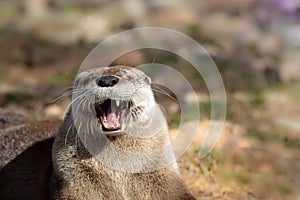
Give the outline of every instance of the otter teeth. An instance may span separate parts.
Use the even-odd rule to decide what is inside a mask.
[[[101,127],[104,132],[108,132],[121,130],[125,127],[124,123],[125,121],[129,116],[128,111],[129,113],[130,105],[128,101],[117,100],[113,99],[107,99],[100,103],[96,104],[95,107],[96,111],[96,115],[99,121],[102,126]]]

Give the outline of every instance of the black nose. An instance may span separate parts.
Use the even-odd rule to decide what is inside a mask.
[[[97,85],[101,87],[110,87],[118,83],[119,79],[117,77],[113,76],[101,76],[101,77],[97,79]]]

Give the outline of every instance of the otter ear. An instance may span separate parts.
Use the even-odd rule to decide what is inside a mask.
[[[152,81],[151,81],[150,77],[146,76],[145,75],[144,80],[145,82],[150,85]]]

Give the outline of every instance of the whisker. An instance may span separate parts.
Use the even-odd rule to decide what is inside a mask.
[[[157,92],[163,94],[167,96],[171,99],[176,102],[177,102],[179,101],[175,98],[171,96],[171,95],[159,90],[151,89],[155,92]]]
[[[86,91],[84,92],[78,96],[73,99],[70,103],[69,105],[71,105],[75,103],[77,100],[78,103],[76,112],[78,113],[78,109],[80,108],[80,104],[81,104],[84,98],[89,99],[85,97],[88,95],[89,95],[89,91]]]
[[[83,109],[86,110],[90,111],[89,110],[89,107],[85,108],[87,101],[89,106],[89,104],[88,100],[89,102],[89,98],[85,98],[83,105]]]
[[[152,90],[155,92],[157,92],[167,96],[171,99],[176,102],[178,102],[178,99],[177,99],[170,94],[166,91],[159,87],[155,85],[151,85],[154,86],[152,87]],[[154,87],[155,87],[157,88],[153,88]]]
[[[76,94],[81,92],[87,89],[73,89],[75,90],[71,90],[67,91],[60,96],[51,101],[51,105],[53,103],[55,103],[64,99],[73,94]]]
[[[78,155],[78,133],[82,132],[81,131],[80,128],[81,130],[82,122],[80,122],[80,124],[77,130],[77,132],[75,138],[75,147],[76,155]]]
[[[81,95],[79,99],[78,97],[78,104],[76,110],[76,114],[79,114],[79,108],[81,107],[81,103],[82,105],[85,99],[83,98],[86,96],[82,95]]]
[[[95,137],[95,135],[93,130],[92,121],[90,124],[90,129],[93,137]]]
[[[67,147],[67,138],[69,133],[71,129],[74,125],[73,122],[68,129],[68,130],[65,137],[65,147]]]
[[[76,97],[72,99],[71,103],[73,103],[79,99],[81,99],[83,96],[84,98],[87,93],[88,95],[88,91],[86,91],[84,92],[78,96],[76,96]]]
[[[85,134],[84,137],[84,143],[85,141],[84,145],[87,145],[87,140],[86,142],[87,138],[87,134],[90,134],[89,133],[89,128],[88,123],[89,125],[89,120],[88,117],[86,121],[87,129],[84,133]],[[89,136],[90,135],[88,135],[88,136]]]

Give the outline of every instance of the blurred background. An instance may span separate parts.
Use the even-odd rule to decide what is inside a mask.
[[[191,149],[179,161],[181,172],[190,189],[200,199],[300,199],[300,17],[300,0],[187,0],[183,1],[169,0],[73,0],[0,0],[0,106],[24,115],[33,120],[61,120],[70,98],[53,101],[70,89],[79,67],[86,55],[100,42],[115,33],[139,27],[154,26],[170,28],[185,33],[203,45],[215,62],[221,73],[226,89],[228,101],[227,120],[223,135],[214,151],[204,159],[199,159],[197,144],[192,145]],[[135,65],[154,62],[172,66],[184,74],[196,89],[200,100],[201,118],[200,126],[206,127],[210,117],[210,104],[205,84],[199,85],[199,78],[193,76],[193,70],[187,62],[168,52],[153,50],[133,52],[115,61],[120,64]],[[171,132],[175,130],[180,120],[180,111],[178,105],[167,96],[156,93],[157,98],[167,109]],[[187,103],[190,95],[186,94],[184,97]]]

